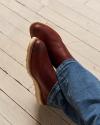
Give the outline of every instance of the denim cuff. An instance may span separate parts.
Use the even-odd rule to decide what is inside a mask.
[[[64,72],[65,66],[69,65],[70,63],[76,62],[76,60],[75,59],[67,59],[67,60],[65,60],[58,67],[56,71],[57,79],[58,79],[58,81],[54,85],[52,88],[48,96],[48,98],[47,98],[47,103],[48,105],[53,104],[54,99],[56,99],[57,96],[60,90],[60,86],[59,85],[62,84],[63,82],[61,82],[59,83],[59,79],[60,79],[60,81],[63,81],[63,78],[61,78],[61,74]],[[62,80],[61,79],[62,79]],[[54,106],[54,105],[53,106]]]

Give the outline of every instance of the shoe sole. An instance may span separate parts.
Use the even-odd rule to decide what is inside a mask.
[[[35,40],[38,38],[34,37],[30,40],[27,50],[26,64],[26,67],[27,71],[31,77],[33,81],[35,88],[35,95],[38,103],[43,105],[43,102],[41,97],[41,93],[38,82],[34,79],[31,73],[30,65],[30,61],[32,52],[32,45],[33,47]]]

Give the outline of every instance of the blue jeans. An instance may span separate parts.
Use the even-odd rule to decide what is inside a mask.
[[[100,125],[100,81],[92,74],[81,65],[75,60],[74,59],[70,59],[62,62],[62,63],[57,69],[57,77],[58,81],[53,87],[48,97],[48,105],[62,109],[66,115],[79,125]]]

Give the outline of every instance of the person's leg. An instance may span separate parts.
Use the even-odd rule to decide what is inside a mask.
[[[57,67],[57,75],[58,83],[54,85],[48,97],[48,104],[57,107],[62,108],[67,115],[79,124],[84,125],[99,125],[100,123],[100,82],[97,78],[84,68],[76,61],[75,61],[62,42],[62,41],[59,35],[53,30],[49,27],[43,24],[38,24],[36,23],[32,25],[30,29],[32,38],[34,36],[35,36],[43,40],[46,46],[49,53],[49,55],[54,66]]]
[[[67,107],[68,102],[73,108],[74,113],[73,114],[73,120],[79,124],[80,125],[100,125],[100,81],[92,74],[76,61],[74,59],[70,59],[70,60],[63,61],[63,63],[57,68],[57,72],[58,84],[55,85],[52,89],[48,97],[48,104],[52,106],[61,106],[64,112],[68,115],[70,115],[70,113]],[[59,93],[62,93],[63,97],[64,98],[59,98]],[[72,114],[71,115],[72,117]]]
[[[46,47],[44,43],[40,40],[36,38],[34,38],[31,40],[31,44],[30,42],[27,53],[27,67],[28,73],[32,76],[32,80],[33,78],[38,82],[34,85],[38,85],[39,87],[39,92],[40,90],[41,95],[40,100],[38,97],[37,100],[41,105],[41,103],[43,104],[47,104],[47,101],[48,95],[53,87],[54,86],[57,84],[58,84],[57,78],[56,76],[56,72],[55,72],[48,56],[47,48]],[[75,115],[73,114],[75,114],[74,110],[66,100],[67,107],[66,105],[66,111],[68,112],[68,116],[72,119],[75,119]],[[59,104],[55,105],[59,108],[62,108],[62,104],[61,106],[59,105],[61,101],[60,99],[62,99],[62,103],[66,101],[65,100],[61,91],[60,91],[59,95],[58,99],[59,97]],[[38,90],[36,89],[35,88],[35,92],[38,93]],[[36,96],[37,98],[37,93]]]

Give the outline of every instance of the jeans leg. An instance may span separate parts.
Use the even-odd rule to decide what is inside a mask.
[[[71,113],[70,118],[74,119],[74,120],[76,119],[77,124],[82,125],[100,125],[100,81],[92,74],[76,61],[77,60],[69,59],[71,60],[66,60],[58,67],[57,71],[58,85],[57,84],[55,85],[59,88],[59,92],[55,89],[53,89],[57,91],[51,91],[48,98],[48,104],[59,106],[60,106],[67,115]],[[52,93],[56,93],[55,96],[52,96]],[[57,93],[60,93],[60,99],[59,96],[58,96],[59,94]],[[55,101],[54,101],[56,98],[56,104]],[[68,111],[68,109],[72,109]],[[61,103],[62,102],[64,103]],[[69,107],[66,107],[67,106]]]

